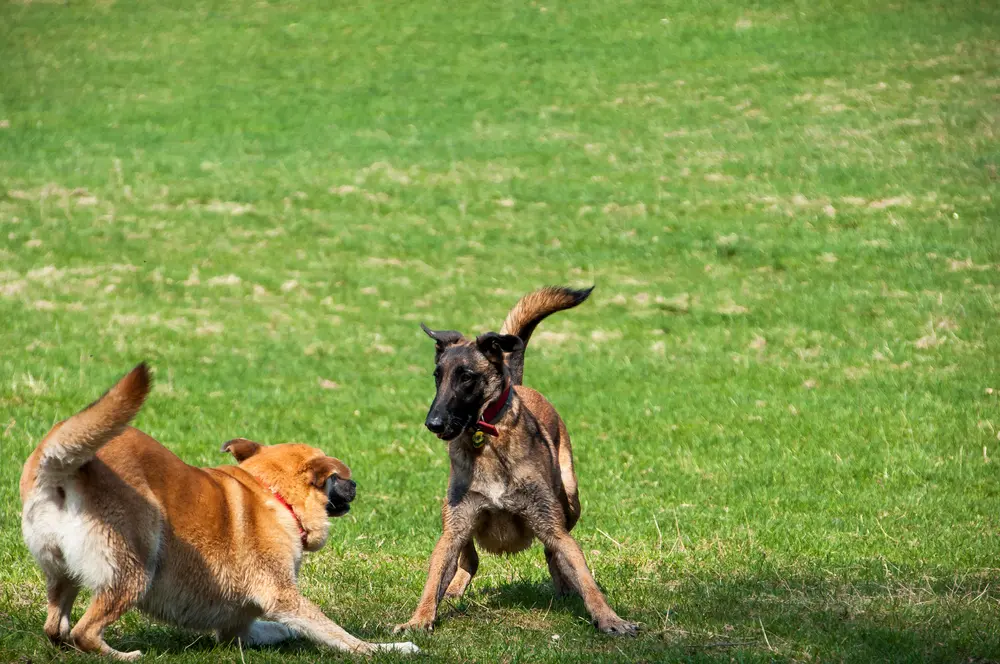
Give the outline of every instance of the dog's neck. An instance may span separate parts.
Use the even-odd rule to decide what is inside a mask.
[[[284,506],[290,513],[293,517],[299,530],[300,538],[303,549],[306,549],[308,533],[304,527],[301,520],[290,503],[284,497],[281,493],[263,480],[255,475],[251,474],[261,485],[272,493],[276,500]]]
[[[509,379],[505,376],[504,381],[504,387],[499,396],[496,400],[489,404],[483,412],[482,416],[476,423],[474,428],[478,431],[496,437],[500,434],[495,425],[502,417],[506,410],[511,400],[512,390]]]

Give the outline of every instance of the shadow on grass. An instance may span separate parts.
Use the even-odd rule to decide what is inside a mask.
[[[280,659],[284,656],[294,661],[318,661],[343,654],[324,648],[302,637],[290,639],[277,644],[254,646],[232,642],[217,642],[213,634],[196,632],[157,623],[147,623],[134,626],[123,625],[119,629],[119,634],[107,634],[106,638],[113,647],[126,651],[139,650],[147,656],[143,659],[155,659],[162,656],[188,656],[193,661],[215,661],[219,659],[245,662],[256,661],[262,656],[267,660]],[[53,654],[58,653],[62,656],[79,657],[84,661],[94,661],[93,656],[84,654],[67,647],[60,647],[44,643]],[[0,657],[0,662],[7,661]]]
[[[594,632],[592,656],[597,660],[618,661],[625,659],[656,661],[667,656],[674,661],[799,661],[803,659],[861,662],[963,662],[969,664],[1000,664],[1000,598],[986,572],[948,581],[928,582],[926,576],[914,570],[891,575],[854,570],[857,576],[785,575],[772,569],[757,573],[686,580],[679,589],[664,593],[665,607],[634,607],[611,596],[608,601],[624,617],[643,621],[643,631],[634,647],[631,640],[608,639]],[[577,596],[556,597],[551,582],[518,581],[476,589],[442,613],[441,618],[462,616],[472,620],[490,620],[490,612],[505,609],[562,613],[590,621],[584,605]]]
[[[415,638],[433,661],[493,661],[499,653],[519,661],[614,662],[752,662],[775,661],[916,662],[1000,664],[1000,622],[997,611],[1000,597],[989,571],[932,580],[915,570],[895,570],[896,576],[864,569],[826,573],[794,573],[772,568],[749,573],[688,575],[679,585],[640,596],[657,596],[658,606],[630,605],[626,591],[610,594],[611,605],[625,617],[643,622],[643,630],[637,639],[609,638],[582,624],[590,620],[579,597],[556,597],[549,581],[519,581],[471,588],[465,598],[441,605],[441,632]],[[152,656],[182,656],[187,661],[256,661],[314,661],[338,656],[301,639],[259,648],[216,643],[213,636],[164,626],[131,613],[107,635],[110,643],[123,650],[140,649]],[[40,613],[0,615],[7,629],[0,628],[0,652],[57,653],[43,639]],[[356,634],[373,641],[387,641],[388,633]],[[552,645],[551,636],[555,629],[563,635],[563,646]],[[567,621],[582,623],[567,631]],[[77,662],[72,652],[60,655]]]

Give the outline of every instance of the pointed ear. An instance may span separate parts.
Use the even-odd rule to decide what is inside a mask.
[[[477,337],[476,342],[477,347],[492,363],[502,366],[504,353],[509,353],[523,349],[523,344],[520,338],[514,335],[503,335],[493,332],[488,332]]]
[[[309,481],[318,488],[322,488],[329,477],[342,471],[342,464],[337,460],[331,457],[326,456],[313,459],[307,464],[307,472],[309,476]]]
[[[221,451],[231,453],[239,464],[245,460],[255,455],[262,447],[259,443],[242,438],[237,438],[228,441],[222,445]]]
[[[436,350],[439,353],[449,346],[459,342],[464,339],[463,335],[459,332],[451,330],[446,330],[438,331],[432,330],[422,323],[420,325],[426,334],[436,342]]]

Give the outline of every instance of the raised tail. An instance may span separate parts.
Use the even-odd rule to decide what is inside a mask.
[[[546,287],[528,294],[521,298],[508,314],[501,329],[501,334],[517,335],[526,347],[534,330],[540,322],[553,313],[578,306],[588,298],[594,287],[584,289],[572,289],[565,287]],[[513,386],[522,384],[523,378],[524,347],[508,356],[507,362]]]
[[[140,409],[151,387],[152,379],[147,364],[141,363],[119,381],[99,399],[83,410],[57,425],[41,443],[35,453],[38,457],[37,481],[55,477],[64,477],[92,459],[101,447],[121,433]]]

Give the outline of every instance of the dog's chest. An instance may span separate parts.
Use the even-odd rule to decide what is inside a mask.
[[[490,508],[518,512],[516,505],[522,504],[526,477],[521,466],[521,459],[515,458],[504,450],[492,449],[488,443],[485,448],[473,450],[469,449],[454,450],[451,456],[452,470],[452,487],[462,493],[468,492],[481,496]]]
[[[465,481],[461,483],[467,485],[469,491],[485,498],[488,504],[493,507],[501,507],[508,490],[509,481],[508,474],[498,460],[493,450],[485,449],[475,452],[464,452],[452,457],[453,473]]]
[[[484,497],[491,507],[502,508],[504,505],[504,500],[509,492],[509,488],[505,482],[499,480],[495,477],[474,478],[470,490]]]

